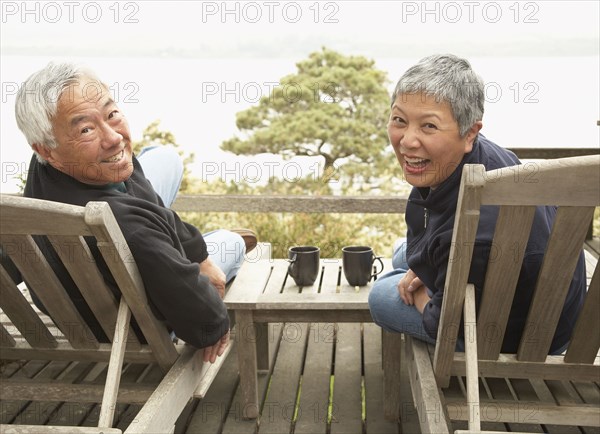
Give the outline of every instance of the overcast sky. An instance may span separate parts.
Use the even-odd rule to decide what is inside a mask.
[[[429,51],[452,51],[467,56],[527,55],[532,56],[569,56],[598,55],[599,48],[598,39],[599,1],[506,1],[428,1],[330,1],[196,2],[192,1],[174,2],[157,1],[105,2],[74,1],[40,2],[2,1],[1,54],[46,54],[92,56],[188,56],[210,58],[287,57],[300,58],[324,45],[346,53],[358,53],[373,57],[407,57]]]
[[[160,118],[162,128],[174,132],[178,142],[198,155],[196,171],[202,172],[201,164],[244,159],[221,152],[219,144],[236,133],[235,114],[257,102],[241,97],[245,85],[261,85],[274,82],[295,71],[294,64],[324,46],[346,55],[362,55],[376,61],[376,67],[388,73],[390,87],[407,67],[428,54],[449,52],[468,58],[490,87],[486,97],[485,133],[504,146],[529,147],[598,146],[599,92],[599,1],[313,1],[201,2],[112,1],[1,1],[0,72],[2,88],[0,141],[1,187],[15,189],[14,168],[25,171],[32,154],[14,120],[15,91],[30,74],[52,61],[72,61],[89,65],[107,82],[128,118],[134,139],[140,138],[143,127]],[[203,90],[203,85],[220,85],[220,93],[209,94]],[[227,89],[242,87],[234,96]]]

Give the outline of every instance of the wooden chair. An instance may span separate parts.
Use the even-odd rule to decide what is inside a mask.
[[[459,195],[450,256],[447,276],[437,343],[435,348],[415,339],[407,338],[406,345],[411,386],[423,433],[440,433],[452,431],[451,420],[468,421],[468,430],[455,432],[481,432],[481,422],[529,423],[557,425],[600,426],[600,394],[598,390],[600,379],[600,359],[597,355],[600,345],[600,267],[587,271],[589,276],[593,273],[583,309],[578,319],[566,355],[547,356],[571,279],[596,207],[600,205],[600,155],[535,162],[486,172],[483,165],[465,166]],[[535,290],[526,325],[517,354],[504,354],[500,352],[515,288],[535,209],[539,205],[557,205],[558,211]],[[467,281],[480,211],[482,205],[500,206],[493,243],[498,252],[511,252],[490,258],[481,303],[476,316],[474,286]],[[528,379],[539,399],[527,402],[510,400],[491,400],[490,383],[515,379]],[[464,311],[465,353],[454,353],[462,312]],[[574,393],[569,396],[554,397],[548,385],[563,384]],[[591,399],[583,399],[574,388],[583,382],[591,383]],[[460,385],[466,375],[466,390],[451,395],[449,385],[452,375]],[[480,392],[488,398],[480,401]]]
[[[60,203],[3,195],[0,199],[0,244],[47,309],[52,319],[42,314],[25,298],[23,293],[15,284],[4,267],[0,267],[2,290],[0,305],[4,315],[0,331],[0,358],[18,360],[66,360],[109,363],[104,386],[47,382],[2,380],[0,389],[3,400],[29,400],[85,402],[101,402],[98,428],[56,427],[0,425],[0,432],[39,432],[45,428],[49,432],[81,432],[114,433],[122,430],[112,428],[116,402],[147,402],[125,432],[169,432],[191,397],[202,397],[210,385],[226,355],[220,357],[214,366],[202,361],[203,351],[184,344],[175,344],[164,324],[156,319],[150,308],[141,278],[128,246],[107,203],[91,201],[85,208]],[[106,335],[111,337],[111,344],[99,343],[75,307],[31,235],[42,235],[47,237],[92,310]],[[138,363],[157,363],[166,374],[158,387],[119,386],[123,360]],[[100,273],[84,237],[95,237],[99,249],[122,293],[121,301],[116,300]],[[147,342],[142,345],[129,325],[132,314]]]

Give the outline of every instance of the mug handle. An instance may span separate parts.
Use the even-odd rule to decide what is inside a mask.
[[[384,267],[381,257],[374,256],[372,263],[374,264],[376,260],[378,260],[381,267],[378,272],[376,269],[375,273],[370,276],[369,280],[377,276],[383,271]]]
[[[297,254],[294,254],[292,258],[287,260],[289,263],[288,270],[288,274],[293,277],[293,266],[295,263],[297,258]]]

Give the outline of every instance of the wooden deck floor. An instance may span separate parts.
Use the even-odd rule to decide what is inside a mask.
[[[408,379],[403,365],[401,423],[393,423],[383,419],[381,352],[381,331],[375,324],[270,324],[269,329],[273,362],[271,371],[259,373],[260,396],[262,400],[261,417],[255,421],[242,420],[235,346],[205,398],[192,401],[181,416],[176,427],[176,433],[255,433],[259,434],[306,433],[382,434],[391,433],[419,433],[418,417],[413,404]],[[545,382],[532,385],[526,381],[508,381],[501,379],[481,383],[482,398],[488,395],[502,396],[515,401],[515,411],[521,412],[523,422],[535,421],[535,408],[519,406],[519,401],[553,399],[567,404],[570,400],[581,400],[598,405],[600,418],[600,384],[592,388],[573,383]],[[0,401],[0,423],[37,424],[62,424],[92,426],[98,422],[99,405],[91,403],[31,402],[16,402]],[[106,372],[106,363],[56,362],[29,361],[3,363],[0,369],[0,380],[10,378],[32,378],[83,383],[102,383]],[[485,424],[483,428],[504,431],[575,433],[596,433],[600,430],[574,427],[555,427],[525,423],[521,424]],[[153,365],[126,364],[122,382],[151,384],[160,381],[160,371]],[[115,419],[117,427],[123,429],[134,422],[139,405],[118,405]],[[464,396],[465,391],[462,379],[453,378],[452,389],[456,396]],[[595,239],[586,246],[597,258],[600,251],[600,240]],[[466,424],[457,423],[454,429],[465,428]]]

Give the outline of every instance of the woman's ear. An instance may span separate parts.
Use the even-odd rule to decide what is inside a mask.
[[[482,121],[476,121],[467,132],[465,136],[465,153],[471,152],[472,150],[473,145],[474,141],[482,127],[483,126]]]

